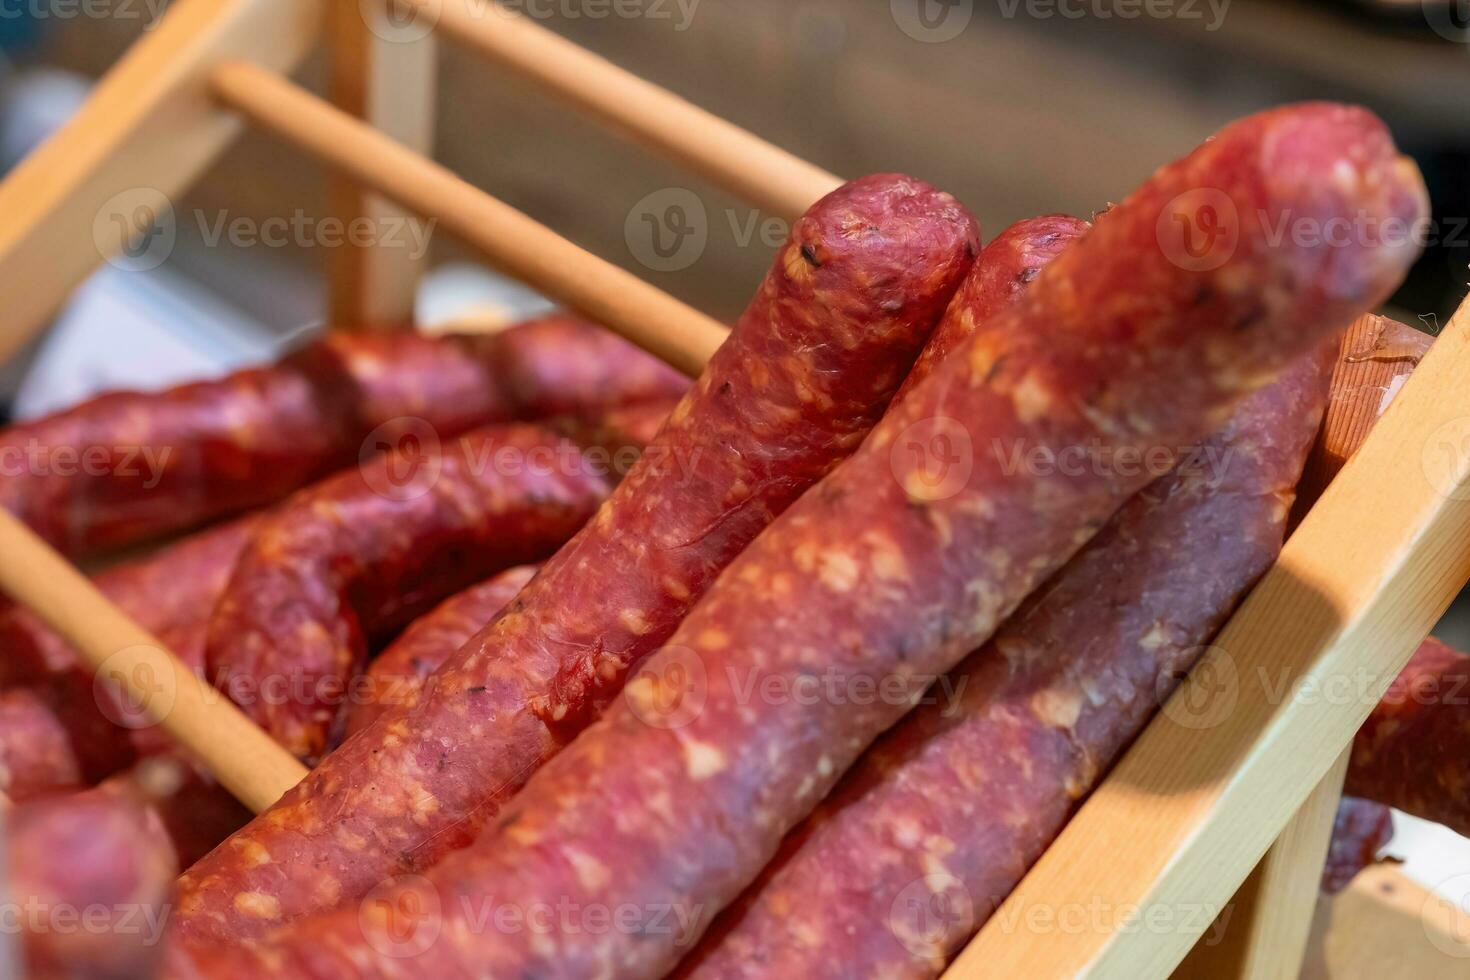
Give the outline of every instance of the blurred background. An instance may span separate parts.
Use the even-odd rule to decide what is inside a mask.
[[[609,16],[609,0],[521,0],[517,7],[560,33],[843,176],[902,169],[952,191],[980,216],[987,238],[1018,218],[1058,210],[1087,217],[1124,195],[1158,165],[1187,151],[1223,123],[1266,106],[1310,97],[1357,101],[1380,113],[1429,178],[1442,242],[1431,247],[1395,301],[1400,317],[1434,330],[1465,292],[1470,252],[1470,107],[1470,0],[634,0],[641,16]],[[573,239],[719,317],[737,315],[774,251],[759,231],[764,215],[594,127],[542,95],[449,45],[441,45],[438,158],[459,173]],[[323,214],[320,169],[269,137],[250,134],[182,202],[178,244],[165,267],[245,319],[276,335],[322,320],[322,248],[243,246],[208,241],[214,220]],[[81,17],[78,0],[3,0],[0,5],[1,168],[54,125],[147,26],[165,0],[109,0],[113,16]],[[678,186],[696,192],[707,213],[709,239],[698,259],[673,272],[640,265],[629,220],[652,194]],[[446,235],[431,245],[436,267],[468,259]],[[316,88],[324,75],[319,57],[299,74]]]
[[[1383,117],[1428,178],[1437,221],[1433,242],[1388,312],[1434,333],[1466,294],[1470,268],[1470,0],[644,0],[619,6],[638,16],[609,15],[607,0],[523,0],[518,7],[567,37],[841,175],[904,170],[952,191],[980,216],[987,239],[1015,219],[1059,210],[1088,218],[1228,121],[1267,106],[1314,97],[1363,103]],[[157,386],[258,359],[324,320],[323,249],[308,241],[247,245],[214,234],[223,222],[325,217],[320,169],[278,142],[251,133],[176,205],[178,241],[165,263],[144,273],[105,266],[82,289],[47,336],[0,374],[0,405],[7,414],[36,415],[110,386]],[[723,319],[737,315],[773,254],[767,216],[586,123],[536,91],[443,44],[436,157],[457,172],[586,247]],[[0,172],[72,113],[92,84],[152,22],[165,0],[117,0],[91,8],[72,0],[0,0]],[[443,318],[482,305],[528,311],[537,300],[481,268],[447,236],[432,237],[432,272],[418,304],[425,319]],[[641,261],[652,225],[640,220],[675,188],[692,191],[703,211],[706,245],[668,270]],[[1405,821],[1394,847],[1428,885],[1470,870],[1466,842]],[[1470,604],[1461,602],[1438,631],[1450,643],[1470,647]],[[318,91],[325,73],[318,57],[299,76]]]

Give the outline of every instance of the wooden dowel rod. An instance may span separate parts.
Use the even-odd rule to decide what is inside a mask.
[[[224,695],[206,684],[157,640],[108,601],[91,582],[17,519],[0,509],[0,590],[35,613],[73,646],[92,669],[123,690],[131,708],[158,725],[209,768],[223,786],[257,813],[276,801],[307,774],[303,766],[233,706]]]
[[[230,62],[216,68],[211,82],[217,97],[252,121],[282,137],[390,199],[429,218],[479,250],[494,265],[571,308],[603,324],[689,375],[697,375],[728,334],[724,326],[618,267],[582,249],[527,216],[270,71],[245,62]]]
[[[532,82],[615,131],[663,155],[779,217],[794,221],[819,199],[842,183],[841,179],[569,41],[493,0],[400,0],[435,25],[441,34],[480,53],[501,67]]]

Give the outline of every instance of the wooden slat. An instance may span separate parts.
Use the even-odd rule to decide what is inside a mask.
[[[1346,752],[1288,825],[1209,932],[1223,941],[1196,945],[1174,976],[1179,979],[1194,977],[1204,980],[1289,980],[1297,975],[1305,948],[1333,820],[1341,794],[1347,757]],[[1298,492],[1293,527],[1310,509],[1346,463],[1359,450],[1371,430],[1432,343],[1431,337],[1405,324],[1372,314],[1360,317],[1343,336],[1321,432],[1308,461]]]
[[[437,62],[434,35],[400,31],[388,17],[387,0],[379,8],[355,0],[331,0],[329,97],[334,105],[419,153],[432,156],[436,116]],[[337,329],[391,329],[412,324],[416,291],[429,256],[410,253],[407,236],[399,236],[393,245],[358,244],[354,238],[327,252],[329,322]],[[380,236],[414,216],[357,183],[334,175],[328,196],[332,214],[352,228],[354,222],[364,222]]]
[[[1306,952],[1323,870],[1349,757],[1346,751],[1310,795],[1239,890],[1211,932],[1220,939],[1218,943],[1198,942],[1173,975],[1176,980],[1226,980],[1231,977],[1253,980],[1296,980]]]
[[[257,123],[372,189],[421,215],[436,219],[442,227],[478,249],[491,263],[555,299],[601,323],[690,375],[697,375],[729,332],[722,325],[616,266],[589,253],[448,171],[339,111],[272,72],[242,61],[217,68],[212,83],[218,98]]]
[[[1394,864],[1382,863],[1363,870],[1341,895],[1319,898],[1309,951],[1300,980],[1435,980],[1470,975],[1470,916],[1453,902],[1436,895],[1403,874]]]
[[[1193,675],[952,968],[951,976],[1162,977],[1174,969],[1335,761],[1416,646],[1470,575],[1470,392],[1462,382],[1470,370],[1470,309],[1463,306],[1363,446],[1287,544],[1279,561],[1232,619]],[[1073,910],[1096,916],[1090,929],[1031,933],[1004,928],[1038,906],[1056,913]]]
[[[302,765],[234,707],[224,695],[203,682],[156,639],[109,602],[92,583],[13,516],[0,509],[0,590],[35,613],[73,646],[85,661],[103,680],[125,688],[130,708],[159,726],[208,767],[222,785],[256,813],[275,802],[307,773]]]
[[[132,222],[141,207],[180,195],[240,131],[238,118],[214,105],[207,88],[210,69],[222,59],[247,57],[286,72],[296,65],[319,35],[320,5],[299,0],[189,0],[172,4],[157,26],[146,34],[102,80],[80,112],[0,183],[0,281],[8,290],[0,312],[0,360],[15,352],[49,320],[73,289],[105,259],[123,249],[123,231],[114,221]]]
[[[817,200],[841,184],[841,179],[805,161],[566,40],[493,0],[403,0],[447,37],[464,44],[619,133],[673,160],[776,216],[794,221]]]

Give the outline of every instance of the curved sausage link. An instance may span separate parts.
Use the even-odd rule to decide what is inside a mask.
[[[265,518],[243,554],[211,618],[206,656],[211,680],[284,747],[313,764],[339,735],[349,700],[349,683],[365,665],[370,645],[386,638],[437,602],[492,574],[549,556],[586,523],[619,480],[611,462],[617,446],[599,460],[584,443],[548,425],[519,423],[485,427],[442,446],[390,452],[301,492]]]
[[[470,839],[538,765],[555,753],[616,694],[627,672],[664,641],[724,567],[780,512],[859,446],[888,403],[979,251],[973,219],[951,197],[904,176],[882,175],[848,183],[800,218],[753,301],[686,399],[597,517],[551,560],[501,617],[444,664],[421,703],[391,710],[332,753],[302,784],[181,879],[177,933],[187,943],[256,937],[294,916],[355,901],[386,876],[423,867]]]
[[[534,565],[512,569],[456,595],[414,622],[382,653],[373,659],[366,674],[368,682],[362,698],[354,700],[347,722],[347,733],[351,735],[367,727],[391,706],[416,703],[428,678],[466,642],[494,619],[521,591],[538,570]]]
[[[926,378],[989,319],[1012,306],[1045,266],[1070,245],[1082,237],[1091,226],[1088,222],[1066,215],[1056,214],[1021,220],[1006,228],[984,248],[970,275],[965,280],[942,321],[907,377],[895,401],[902,399]]]
[[[74,557],[135,543],[269,503],[357,459],[365,439],[376,432],[389,441],[404,418],[419,418],[446,437],[492,422],[529,419],[551,414],[594,412],[643,399],[677,397],[688,384],[677,373],[598,327],[555,315],[489,336],[430,338],[409,334],[332,334],[273,364],[157,393],[120,392],[103,395],[63,412],[0,430],[0,503],[58,548]]]
[[[102,785],[116,788],[144,801],[157,814],[173,845],[181,869],[186,869],[250,820],[252,813],[218,783],[207,771],[178,751],[165,751],[142,758],[132,768],[111,778]]]
[[[985,641],[1022,600],[1080,549],[1150,477],[1135,461],[1167,458],[1222,425],[1236,403],[1393,291],[1417,250],[1366,240],[1320,249],[1274,233],[1283,220],[1416,222],[1427,210],[1423,182],[1379,121],[1363,109],[1307,103],[1248,117],[1156,175],[1043,271],[1018,305],[981,328],[888,415],[853,456],[779,518],[739,557],[598,722],[537,772],[486,833],[413,880],[392,883],[367,906],[316,918],[211,968],[221,976],[269,964],[299,977],[443,975],[655,977],[664,974],[773,856],[784,834],[810,811],[873,739],[899,719],[931,681]],[[544,917],[510,930],[496,910],[634,910],[613,928],[544,928]],[[438,907],[422,945],[385,949],[384,909]],[[1097,453],[1108,465],[1048,467],[1025,462],[1037,446],[1052,454]],[[922,451],[937,431],[968,452],[926,461]],[[858,691],[887,691],[885,698],[837,696]],[[809,697],[813,676],[832,697]],[[1207,204],[1212,235],[1199,238]],[[493,629],[514,628],[510,612]]]

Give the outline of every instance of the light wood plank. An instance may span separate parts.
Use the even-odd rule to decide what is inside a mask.
[[[1408,657],[1470,575],[1470,395],[1462,382],[1470,370],[1470,307],[1465,304],[1363,446],[1288,543],[1282,555],[1174,698],[949,972],[951,976],[1162,977],[1174,969],[1335,761]],[[1076,909],[1092,915],[1090,928],[1042,934],[1005,928],[1036,906],[1058,913]]]
[[[1300,980],[1418,980],[1470,976],[1470,916],[1456,904],[1433,893],[1406,876],[1392,863],[1381,863],[1363,870],[1339,896],[1319,897],[1309,950]]]
[[[437,60],[434,35],[402,30],[388,15],[388,0],[375,7],[353,0],[331,0],[329,97],[333,104],[414,151],[432,156],[435,129]],[[391,329],[411,324],[419,281],[427,265],[428,255],[415,255],[408,247],[409,237],[400,235],[395,243],[360,244],[355,237],[327,253],[329,321],[336,329]],[[334,174],[329,191],[331,213],[352,228],[355,222],[376,230],[373,238],[383,238],[403,221],[418,220],[402,208],[357,183]]]
[[[1347,757],[1345,753],[1252,873],[1208,935],[1224,939],[1217,943],[1199,942],[1174,974],[1176,978],[1263,980],[1296,977],[1305,950],[1326,851],[1330,843],[1333,820],[1340,799]],[[1433,342],[1431,337],[1404,324],[1372,314],[1359,318],[1343,336],[1323,426],[1301,481],[1296,510],[1298,518],[1309,510],[1345,464],[1359,450],[1371,430]]]
[[[1177,980],[1296,980],[1306,953],[1324,866],[1349,757],[1345,751],[1325,778],[1316,787],[1238,891],[1209,934],[1220,941],[1197,943],[1172,976]]]
[[[222,59],[247,57],[286,72],[296,65],[319,35],[320,3],[297,0],[184,0],[171,5],[156,27],[147,33],[101,81],[81,111],[0,183],[0,282],[8,286],[0,320],[0,360],[10,355],[42,328],[74,288],[105,259],[123,251],[125,229],[152,221],[161,203],[180,196],[241,130],[236,116],[220,109],[208,96],[209,70]]]

